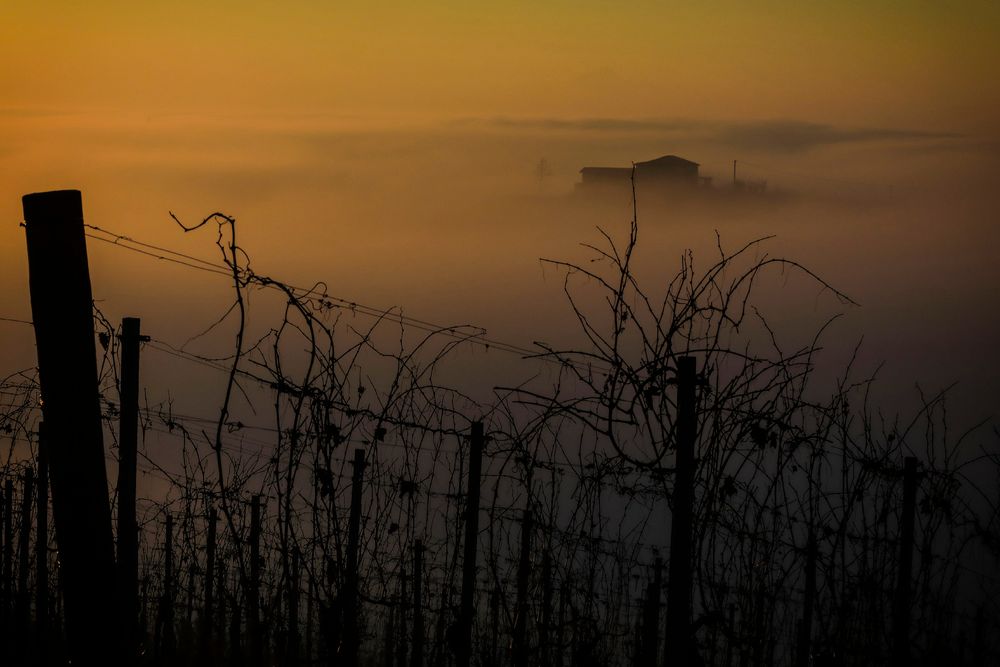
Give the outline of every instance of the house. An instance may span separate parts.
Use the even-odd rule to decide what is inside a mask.
[[[711,179],[699,177],[699,164],[674,155],[667,155],[648,161],[635,163],[634,167],[636,184],[670,187],[708,185]],[[581,180],[577,187],[584,189],[596,189],[609,186],[617,187],[630,185],[633,171],[631,167],[585,167],[580,170]]]

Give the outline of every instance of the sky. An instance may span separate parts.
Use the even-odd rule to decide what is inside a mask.
[[[582,165],[621,166],[673,152],[695,160],[721,187],[736,161],[741,177],[766,179],[773,190],[794,194],[793,203],[769,210],[640,212],[647,272],[653,282],[672,272],[684,247],[711,253],[717,231],[732,246],[773,233],[772,250],[802,260],[862,305],[848,311],[830,343],[837,361],[864,336],[864,362],[872,369],[885,361],[886,399],[901,410],[917,382],[936,388],[959,382],[959,401],[971,421],[996,414],[1000,367],[996,254],[1000,153],[1000,5],[992,2],[607,2],[592,0],[537,2],[59,2],[7,0],[0,9],[0,221],[0,318],[29,319],[20,200],[25,192],[81,188],[88,223],[211,259],[212,238],[180,234],[167,211],[191,221],[218,209],[239,218],[241,239],[261,271],[301,284],[325,279],[336,295],[448,324],[475,323],[516,344],[573,337],[559,279],[539,266],[538,257],[586,258],[578,243],[594,241],[597,224],[621,232],[632,213],[626,204],[597,209],[575,206],[570,195]],[[91,242],[95,296],[111,316],[138,315],[161,339],[181,343],[207,326],[226,306],[225,286]],[[812,294],[805,299],[808,316],[781,306],[786,281],[778,278],[765,295],[795,338],[842,307]],[[32,365],[30,332],[7,324],[0,360],[10,370]],[[545,158],[546,178],[538,179],[537,164]]]

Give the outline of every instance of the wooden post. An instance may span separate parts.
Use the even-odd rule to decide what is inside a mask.
[[[697,424],[696,405],[696,386],[697,378],[696,361],[694,357],[686,356],[678,358],[677,381],[676,464],[671,535],[667,611],[667,626],[666,649],[674,667],[688,667],[695,649],[690,625],[692,580],[692,533],[695,468],[694,451]]]
[[[54,519],[60,557],[60,570],[66,617],[67,647],[72,661],[77,664],[116,664],[120,658],[108,647],[120,645],[112,528],[104,454],[93,323],[93,304],[84,233],[81,192],[68,190],[25,195],[22,199],[26,233],[31,304],[36,339],[43,417],[47,424]]]
[[[139,365],[140,319],[127,317],[121,323],[121,370],[119,391],[120,403],[119,430],[119,451],[117,497],[117,523],[118,537],[117,548],[123,642],[127,648],[129,658],[135,655],[137,646],[136,627],[138,612],[138,531],[136,519],[136,472],[139,405]]]
[[[237,596],[234,592],[229,598],[230,607],[228,629],[229,651],[229,658],[230,664],[235,666],[244,664],[244,655],[242,640],[243,636],[241,624],[242,613]]]
[[[643,614],[641,644],[641,666],[646,667],[656,667],[658,659],[659,629],[660,621],[660,605],[662,582],[662,559],[658,556],[655,560],[653,580],[648,584],[644,603]]]
[[[162,592],[159,623],[160,627],[160,655],[164,657],[170,657],[174,654],[175,643],[174,614],[173,530],[173,516],[168,512],[166,518],[164,541],[164,558]]]
[[[896,667],[903,667],[910,664],[910,653],[909,649],[910,637],[910,609],[912,602],[912,553],[914,541],[914,527],[917,481],[917,459],[913,457],[906,457],[904,467],[903,505],[900,526],[898,580],[894,605],[893,633],[894,637],[892,664]]]
[[[261,524],[261,495],[254,495],[251,500],[250,553],[250,563],[249,588],[246,601],[250,651],[250,662],[253,667],[258,667],[262,664],[263,652],[259,612],[260,596],[260,546]]]
[[[3,535],[2,601],[2,610],[0,610],[0,622],[6,632],[12,634],[10,619],[14,594],[13,575],[14,548],[13,541],[13,515],[15,510],[14,497],[14,487],[12,478],[6,477],[4,489]]]
[[[315,590],[314,578],[310,575],[307,579],[307,597],[305,627],[305,660],[307,664],[314,664],[313,658],[314,654],[313,645],[313,629]]]
[[[6,514],[6,503],[7,505],[6,488],[0,492],[0,645],[6,645],[9,632],[5,611],[7,607],[7,592],[5,589],[6,580],[4,574],[6,563],[6,531],[3,530],[4,518]]]
[[[16,599],[16,609],[17,625],[19,632],[17,642],[22,654],[27,647],[27,636],[30,623],[30,607],[31,593],[28,587],[28,580],[30,557],[31,512],[34,501],[34,470],[30,467],[25,470],[22,490],[21,511],[19,535],[18,574],[18,587]]]
[[[394,609],[390,604],[384,621],[383,634],[383,642],[382,661],[383,667],[394,667],[394,662],[395,654],[394,650],[396,637],[395,618],[396,614]]]
[[[457,624],[456,661],[457,667],[469,667],[471,659],[471,638],[475,608],[476,565],[479,524],[481,462],[484,439],[483,423],[477,421],[472,424],[471,432],[465,528],[463,571],[460,614]]]
[[[726,640],[726,658],[725,663],[726,667],[732,667],[733,663],[734,649],[736,643],[735,632],[736,634],[735,612],[736,608],[735,604],[729,604],[728,609],[728,613],[726,621],[728,630]]]
[[[810,663],[812,630],[813,608],[816,591],[816,572],[817,544],[815,534],[812,527],[810,526],[807,545],[805,579],[805,587],[803,597],[803,614],[800,622],[796,660],[796,667],[808,667]]]
[[[297,667],[299,659],[299,645],[300,641],[299,620],[300,575],[300,557],[298,549],[293,549],[290,577],[287,591],[288,597],[288,616],[287,625],[288,629],[286,659],[286,666]]]
[[[35,621],[40,663],[45,664],[46,660],[48,644],[49,590],[48,573],[48,467],[45,422],[39,423],[38,452],[36,535],[36,551]]]
[[[520,553],[517,575],[517,606],[513,637],[513,667],[527,667],[528,653],[526,640],[527,628],[528,596],[529,590],[531,543],[533,528],[533,520],[529,497],[528,505],[523,512],[521,530]]]
[[[547,665],[552,664],[552,650],[550,644],[550,635],[552,620],[553,587],[551,561],[551,546],[547,546],[543,554],[542,567],[542,583],[543,587],[541,623],[539,629],[539,659],[541,664]]]
[[[410,657],[410,667],[423,667],[424,624],[422,598],[423,587],[422,583],[423,557],[424,548],[421,540],[417,539],[414,544],[413,551],[413,614],[412,643]]]
[[[495,583],[488,596],[489,614],[489,634],[488,659],[483,662],[489,667],[498,667],[500,664],[499,649],[500,613],[500,604],[501,592],[499,583]]]
[[[408,592],[405,550],[400,555],[399,573],[400,587],[399,600],[397,605],[398,617],[397,639],[394,646],[396,667],[407,667],[407,646],[408,642],[407,629],[407,608],[410,602]]]
[[[570,603],[571,588],[571,579],[567,577],[560,582],[559,590],[558,613],[558,620],[556,628],[555,651],[555,660],[553,664],[557,667],[563,667],[564,661],[565,628],[566,624],[567,607]]]
[[[217,512],[213,506],[209,511],[207,519],[206,554],[206,559],[203,588],[204,597],[202,611],[199,617],[199,639],[202,659],[205,664],[211,664],[214,651],[213,636],[213,614],[215,606],[215,575]]]
[[[345,598],[343,609],[345,616],[343,625],[345,633],[344,642],[344,664],[350,667],[356,667],[358,660],[360,633],[358,622],[359,607],[358,602],[359,575],[358,571],[359,563],[358,557],[360,536],[360,525],[363,495],[363,476],[365,464],[365,451],[359,448],[354,453],[352,485],[352,496],[349,520],[346,583],[344,594]]]

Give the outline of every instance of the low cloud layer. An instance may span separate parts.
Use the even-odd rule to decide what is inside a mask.
[[[516,118],[501,117],[486,119],[467,119],[459,123],[463,125],[478,126],[485,125],[500,129],[640,134],[645,133],[670,134],[684,134],[691,138],[759,152],[795,153],[832,145],[883,142],[917,142],[926,143],[958,139],[962,135],[897,128],[855,128],[793,120],[783,120],[736,123],[674,119],[585,118],[581,119],[551,118]]]

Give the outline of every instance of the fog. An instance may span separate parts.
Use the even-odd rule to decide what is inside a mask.
[[[994,417],[1000,387],[997,303],[997,145],[968,137],[900,129],[837,127],[794,121],[743,123],[671,120],[461,118],[404,125],[358,118],[146,117],[97,124],[75,116],[23,114],[10,120],[0,167],[5,186],[1,316],[30,320],[19,194],[68,186],[83,190],[86,222],[146,242],[218,262],[214,230],[185,235],[169,216],[170,211],[189,224],[216,210],[236,217],[238,238],[256,272],[302,286],[322,280],[335,296],[440,324],[481,326],[490,337],[525,347],[542,340],[558,347],[580,345],[580,332],[563,292],[563,273],[539,258],[586,262],[594,255],[580,244],[601,242],[598,226],[623,242],[633,213],[629,193],[594,199],[574,193],[582,166],[623,166],[669,153],[697,161],[719,195],[694,201],[660,201],[637,191],[638,271],[652,294],[678,269],[681,253],[689,247],[703,267],[718,255],[717,242],[731,251],[756,238],[771,237],[757,251],[798,261],[859,304],[843,304],[802,275],[776,273],[760,284],[756,300],[788,347],[803,345],[829,316],[843,314],[825,334],[821,376],[832,382],[862,338],[858,370],[879,373],[879,405],[889,414],[918,408],[917,384],[930,394],[950,385],[955,418],[967,424]],[[146,332],[178,346],[213,323],[231,303],[226,280],[91,240],[89,247],[95,297],[108,319],[140,315]],[[470,350],[455,361],[454,379],[479,395],[533,373],[533,362],[515,363],[503,353]],[[33,366],[31,328],[4,322],[3,364],[10,369]],[[160,383],[158,361],[144,361],[144,378],[153,398],[185,394],[184,377],[169,372]],[[767,181],[768,196],[734,201],[726,199],[736,159],[737,178]],[[224,322],[190,349],[219,357],[231,346],[232,322]],[[264,306],[256,316],[263,327],[269,318]]]

